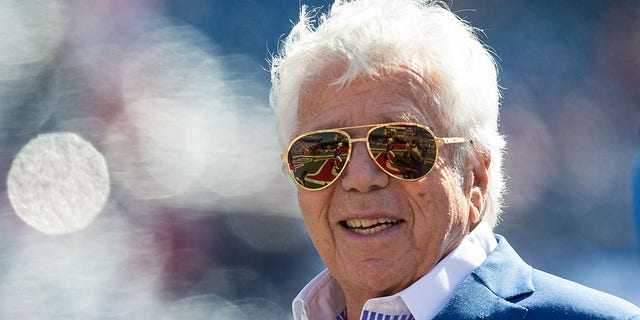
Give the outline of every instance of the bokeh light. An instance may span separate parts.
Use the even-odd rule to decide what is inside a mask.
[[[81,230],[91,223],[102,210],[110,191],[109,176],[104,158],[90,143],[75,134],[69,133],[53,133],[38,136],[27,144],[16,156],[9,171],[7,182],[7,189],[10,201],[17,214],[28,224],[47,234],[62,234]]]
[[[63,38],[68,16],[65,13],[66,6],[64,2],[55,0],[41,0],[29,1],[3,0],[0,4],[0,71],[0,81],[10,81],[32,76],[39,71],[37,67],[53,59],[55,52]]]

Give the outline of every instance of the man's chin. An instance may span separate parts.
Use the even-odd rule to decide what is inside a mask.
[[[338,280],[345,291],[357,291],[368,296],[368,298],[372,298],[391,295],[401,291],[410,285],[415,279],[408,277],[402,277],[400,272],[393,269],[393,262],[387,261],[380,259],[371,259],[362,261],[348,269],[352,270],[344,277]]]

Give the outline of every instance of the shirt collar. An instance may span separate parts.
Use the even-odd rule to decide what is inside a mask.
[[[464,238],[460,245],[439,262],[432,270],[413,284],[396,295],[400,296],[416,319],[431,319],[446,301],[458,285],[486,260],[487,256],[496,248],[497,242],[489,225],[483,221],[468,235]]]
[[[335,319],[345,308],[345,301],[342,289],[326,268],[310,282],[306,285],[294,300],[292,306],[294,316],[294,320],[318,320]]]
[[[363,309],[372,312],[387,314],[401,314],[409,312],[417,319],[431,319],[445,302],[457,286],[476,268],[482,264],[489,254],[498,245],[490,226],[483,220],[473,231],[464,238],[460,245],[439,262],[431,271],[402,291],[392,296],[371,299],[366,302]],[[294,320],[304,320],[335,319],[345,308],[345,300],[340,286],[326,269],[308,284],[293,301]]]

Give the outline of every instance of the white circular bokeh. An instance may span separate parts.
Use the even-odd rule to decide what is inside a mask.
[[[29,225],[46,234],[63,234],[81,230],[90,224],[102,210],[110,193],[109,175],[104,158],[90,143],[73,133],[52,133],[40,135],[32,140],[17,154],[8,173],[7,188],[9,199],[17,215]]]

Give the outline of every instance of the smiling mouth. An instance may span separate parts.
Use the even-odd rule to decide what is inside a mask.
[[[375,219],[351,219],[339,222],[342,226],[349,230],[359,234],[368,235],[374,234],[394,226],[404,221],[405,220],[400,219],[379,218]]]

